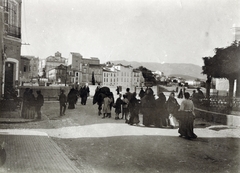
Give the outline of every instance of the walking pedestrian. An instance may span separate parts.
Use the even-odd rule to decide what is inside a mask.
[[[120,90],[118,85],[116,91],[117,91],[117,95],[121,94],[120,93]]]
[[[82,87],[80,91],[81,103],[82,105],[86,105],[87,99],[87,98],[89,95],[90,91],[87,83],[83,86]]]
[[[155,108],[156,107],[155,104],[155,100],[153,90],[151,88],[147,88],[149,89],[146,89],[146,93],[144,97],[142,98],[141,103],[141,109],[143,116],[143,125],[147,126],[148,128],[149,126],[154,124],[154,120]]]
[[[110,93],[107,93],[106,97],[103,99],[103,117],[101,118],[109,117],[110,119],[111,115],[111,112],[110,105],[112,101],[111,98]]]
[[[61,93],[59,97],[60,109],[60,116],[61,116],[65,115],[67,100],[67,98],[65,94],[63,93],[66,91],[62,90],[61,89]]]
[[[121,98],[122,95],[120,93],[119,96],[116,101],[114,105],[115,109],[115,119],[118,120],[119,119],[119,115],[122,111],[122,104],[123,102]]]
[[[183,98],[183,90],[181,88],[178,95],[178,98]]]
[[[174,115],[178,110],[180,106],[179,105],[176,99],[175,100],[175,96],[174,92],[172,92],[169,97],[166,103],[168,114],[169,112],[169,119],[171,128],[173,128],[179,125],[178,124],[178,123],[175,117],[174,116]]]
[[[122,102],[123,100],[122,111],[122,118],[120,119],[124,119],[125,116],[125,121],[127,124],[128,120],[128,115],[129,111],[128,110],[129,100],[128,100],[126,95],[123,95],[123,99]]]
[[[77,96],[75,92],[75,89],[73,88],[72,87],[68,94],[67,98],[68,104],[68,109],[75,109],[76,98]]]
[[[112,92],[110,92],[109,95],[110,101],[111,99],[110,106],[110,110],[109,119],[111,116],[111,111],[114,104],[114,96]]]
[[[139,94],[140,99],[142,99],[144,97],[145,93],[145,92],[141,86],[141,88]]]
[[[127,88],[126,91],[125,96],[126,94],[126,97],[130,102],[132,95],[131,91],[130,93],[130,88]]]
[[[130,118],[128,124],[132,125],[135,124],[137,125],[140,121],[139,120],[139,101],[141,101],[137,99],[136,96],[137,95],[135,91],[132,95],[132,97],[130,101],[129,100],[129,104]]]
[[[167,126],[167,122],[168,116],[166,108],[166,95],[165,97],[164,93],[160,93],[159,92],[158,97],[155,102],[156,102],[156,108],[155,121],[155,125],[156,127],[160,127]]]
[[[125,94],[128,101],[129,103],[132,97],[132,93],[130,92],[130,88],[126,88],[126,93]],[[127,107],[126,112],[127,110],[127,114],[129,118],[130,116],[130,114],[129,107]],[[128,117],[127,119],[126,123],[128,123],[128,119],[129,121]],[[127,105],[129,106],[129,104]]]
[[[42,93],[41,95],[41,90],[37,90],[39,91],[35,91],[37,92],[36,105],[35,110],[36,108],[37,115],[37,119],[41,119],[41,107],[42,107],[44,103],[44,99]]]
[[[192,100],[189,99],[190,95],[187,91],[184,95],[185,99],[182,102],[180,106],[179,113],[180,115],[178,116],[180,121],[178,133],[180,133],[179,137],[185,137],[187,139],[197,138],[197,136],[198,135],[194,134],[193,129],[195,116],[194,109],[194,105],[192,101]]]

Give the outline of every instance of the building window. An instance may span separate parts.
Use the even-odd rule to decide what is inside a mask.
[[[9,20],[5,21],[8,25],[7,30],[7,34],[18,38],[22,38],[21,37],[20,27],[18,27],[19,23],[18,18],[18,12],[19,14],[18,10],[19,6],[18,8],[18,3],[12,0],[4,0],[4,7],[6,12],[7,10],[8,14],[8,19]]]

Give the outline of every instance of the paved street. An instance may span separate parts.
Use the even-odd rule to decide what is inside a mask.
[[[240,169],[235,163],[239,161],[240,157],[239,153],[240,143],[240,128],[221,125],[216,125],[207,123],[200,120],[196,120],[195,125],[195,132],[199,137],[195,140],[190,141],[179,138],[177,129],[172,129],[156,128],[152,127],[148,128],[142,125],[142,117],[140,114],[140,124],[137,126],[131,126],[124,123],[124,120],[115,120],[114,117],[103,119],[97,115],[97,105],[92,105],[92,101],[90,98],[85,107],[78,102],[74,110],[67,110],[65,117],[59,117],[59,107],[58,102],[46,102],[42,110],[43,114],[43,120],[25,123],[1,124],[0,136],[0,140],[7,142],[6,146],[7,158],[6,163],[1,167],[0,171],[17,172],[70,172],[78,170],[82,172],[164,172],[191,172],[192,168],[197,169],[193,172],[210,172],[208,170],[212,170],[211,172],[222,172],[216,167],[222,165],[224,166],[223,172],[235,172]],[[148,167],[145,162],[138,161],[139,158],[151,160],[151,167]],[[157,164],[157,159],[169,165],[169,167]],[[202,164],[194,167],[190,162]],[[174,165],[170,162],[171,159],[175,160]],[[226,165],[232,165],[231,169]],[[165,152],[161,153],[164,147]],[[180,155],[175,155],[176,151]],[[150,148],[146,149],[147,145]],[[136,157],[136,160],[132,159]]]

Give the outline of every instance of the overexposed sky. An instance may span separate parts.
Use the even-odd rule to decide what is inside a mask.
[[[231,44],[233,40],[233,25],[240,25],[240,0],[22,0],[22,42],[31,44],[22,46],[22,55],[33,55],[43,59],[49,56],[54,55],[57,51],[61,52],[63,57],[68,58],[71,52],[79,52],[84,58],[98,57],[101,63],[113,60],[121,60],[145,62],[186,63],[190,63],[203,66],[202,56],[213,56],[215,47],[225,47]]]

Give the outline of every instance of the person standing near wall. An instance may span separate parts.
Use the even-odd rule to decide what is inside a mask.
[[[60,116],[66,115],[65,114],[66,108],[67,98],[65,94],[63,93],[66,91],[62,90],[61,89],[61,93],[59,97],[60,109]]]
[[[40,90],[37,91],[36,105],[35,110],[36,108],[37,115],[37,119],[41,119],[41,107],[43,106],[44,100],[43,95],[42,95]]]
[[[28,97],[29,93],[28,95],[30,88],[26,88],[23,94],[22,102],[21,107],[21,116],[22,118],[26,118],[27,117],[28,107]]]
[[[36,100],[34,94],[33,95],[33,91],[31,88],[29,91],[28,100],[29,110],[28,108],[27,118],[30,119],[34,119],[35,117],[36,110],[35,109]]]

